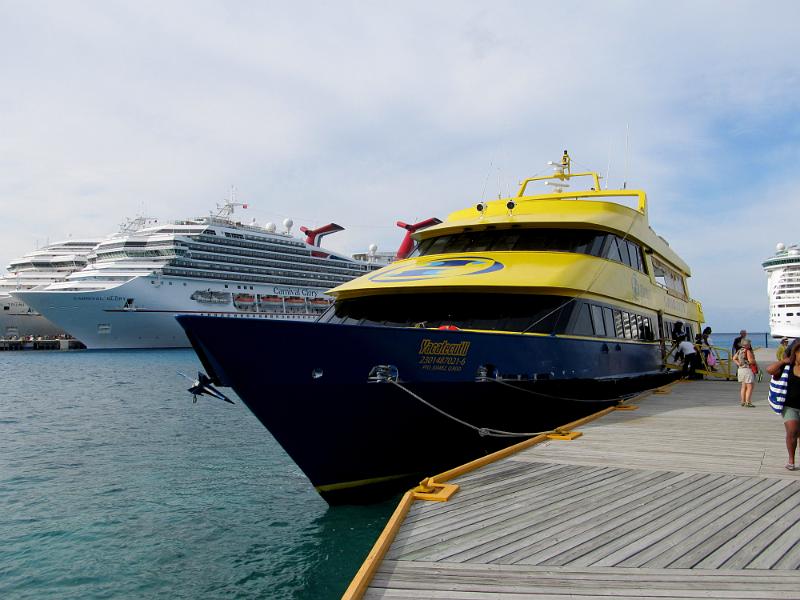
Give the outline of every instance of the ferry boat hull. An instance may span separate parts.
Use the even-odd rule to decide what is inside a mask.
[[[396,491],[402,483],[415,480],[517,442],[538,431],[551,429],[612,404],[621,396],[664,383],[675,376],[663,370],[659,343],[537,335],[270,321],[184,315],[177,318],[214,383],[231,387],[310,479],[320,494],[330,503],[371,501],[388,490]],[[381,364],[397,376],[397,384],[369,376]],[[478,428],[524,434],[513,438],[482,435]]]

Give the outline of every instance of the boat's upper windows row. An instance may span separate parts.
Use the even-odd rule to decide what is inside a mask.
[[[610,307],[579,301],[574,311],[574,315],[568,328],[568,332],[577,335],[652,341],[655,335],[652,321],[649,317],[628,311]]]
[[[467,294],[431,293],[410,295],[372,296],[338,301],[332,309],[319,318],[322,322],[400,327],[428,327],[454,326],[464,329],[559,334],[652,341],[654,337],[653,323],[649,317],[627,311],[559,296],[527,295]]]
[[[543,333],[564,332],[570,311],[570,303],[564,298],[553,296],[430,293],[426,294],[405,294],[370,296],[340,301],[335,304],[335,308],[321,317],[321,321],[333,323],[373,325],[393,327],[427,327],[454,326],[464,329],[492,330]]]
[[[421,256],[447,253],[501,251],[561,251],[602,257],[622,263],[642,272],[645,270],[641,247],[633,241],[626,240],[616,235],[593,230],[577,229],[536,228],[515,229],[504,228],[462,232],[425,239],[418,244],[411,256]]]
[[[653,273],[656,284],[666,289],[674,292],[683,297],[687,296],[684,280],[682,276],[658,259],[654,257],[652,259],[654,273]]]

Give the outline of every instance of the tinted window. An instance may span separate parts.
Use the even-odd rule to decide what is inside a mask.
[[[631,332],[630,317],[629,313],[622,311],[622,323],[623,327],[624,337],[630,340],[632,336]]]
[[[651,321],[648,317],[644,317],[643,321],[644,333],[644,338],[649,341],[652,341],[654,338],[654,333]]]
[[[606,330],[603,317],[603,312],[602,307],[596,305],[592,305],[591,308],[592,319],[595,333],[599,336],[604,337],[606,336]]]
[[[638,335],[634,337],[638,337],[638,339],[645,339],[643,324],[644,320],[642,316],[640,315],[636,315],[636,323],[637,325]]]
[[[619,249],[616,236],[612,236],[608,236],[609,241],[608,246],[606,253],[606,257],[611,260],[618,262],[622,262],[622,260]]]
[[[576,305],[567,298],[555,296],[523,295],[429,293],[425,294],[401,294],[372,296],[338,301],[332,309],[320,317],[321,322],[402,327],[437,327],[445,325],[453,325],[459,328],[544,333],[565,333],[567,318]]]
[[[607,307],[603,307],[603,318],[606,330],[606,335],[609,337],[616,337],[615,331],[613,314],[612,309]]]
[[[641,248],[636,244],[630,241],[627,242],[627,243],[632,267],[640,271],[644,272],[643,261],[641,255]]]
[[[625,337],[623,328],[622,317],[622,313],[618,310],[614,310],[614,324],[615,336],[619,338]]]
[[[461,232],[424,240],[418,245],[417,255],[427,255],[443,253],[495,251],[513,250],[518,251],[560,251],[594,255],[599,257],[606,234],[598,231],[543,228],[510,229],[509,228]]]
[[[626,241],[618,237],[617,243],[621,257],[621,261],[628,266],[632,266],[629,255],[628,248]]]
[[[585,335],[590,336],[594,334],[590,314],[589,304],[581,303],[576,308],[576,313],[574,324],[572,328],[572,333],[579,335]]]

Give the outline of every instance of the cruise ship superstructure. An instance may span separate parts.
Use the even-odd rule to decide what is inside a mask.
[[[788,246],[780,242],[776,247],[775,255],[766,260],[762,265],[767,275],[767,289],[769,300],[770,322],[771,336],[776,337],[783,337],[796,338],[800,337],[800,247],[796,244]]]
[[[21,300],[11,296],[11,292],[42,289],[56,282],[62,281],[72,273],[85,267],[87,263],[87,255],[101,241],[96,239],[68,239],[42,247],[14,260],[6,267],[7,273],[0,278],[0,337],[19,338],[31,336],[38,337],[50,337],[63,335],[65,331],[47,320],[44,316]]]
[[[284,230],[279,232],[274,224],[244,224],[233,219],[235,206],[246,206],[230,200],[209,216],[146,227],[135,232],[103,241],[89,254],[87,267],[41,291],[18,292],[14,294],[91,348],[148,348],[189,347],[189,341],[175,319],[176,314],[213,314],[259,319],[315,320],[332,302],[325,291],[381,266],[323,249],[318,245],[322,236],[344,229],[334,223],[315,230],[300,228],[307,236],[305,242],[291,235],[292,220],[284,220]]]

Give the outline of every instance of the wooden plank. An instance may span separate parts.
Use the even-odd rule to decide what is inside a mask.
[[[524,595],[528,597],[581,595],[589,597],[691,598],[797,598],[797,587],[800,577],[786,578],[760,577],[741,572],[727,572],[725,577],[705,577],[695,571],[675,570],[668,574],[652,570],[643,573],[629,569],[614,569],[618,572],[601,572],[537,571],[530,569],[491,570],[481,566],[465,569],[463,565],[455,565],[448,563],[406,563],[402,564],[388,565],[376,575],[373,588],[404,590],[424,597],[427,592],[433,597],[461,597],[465,593],[479,594],[484,593]]]
[[[675,519],[674,507],[681,506],[688,512],[703,506],[709,495],[720,491],[735,494],[747,484],[734,477],[706,475],[679,488],[653,494],[634,507],[602,522],[590,521],[591,528],[581,530],[575,535],[522,557],[516,556],[515,560],[529,564],[566,564],[589,565],[593,564],[612,565],[619,561],[614,554],[632,552],[635,544],[643,538],[673,524]],[[610,555],[615,557],[606,559]]]
[[[451,528],[450,518],[457,518],[459,526],[464,527],[476,522],[488,522],[494,515],[499,514],[501,518],[504,514],[512,517],[539,507],[546,502],[548,506],[557,503],[580,503],[594,494],[618,483],[629,475],[620,469],[586,469],[576,473],[571,469],[560,466],[559,482],[551,480],[536,480],[536,484],[516,490],[512,493],[501,493],[490,496],[479,502],[462,502],[464,498],[459,498],[453,505],[453,511],[438,513],[436,521],[445,531]],[[425,532],[435,532],[439,530],[426,525]],[[409,525],[409,530],[417,531],[417,522]],[[655,476],[650,473],[645,473],[640,476],[647,479]],[[515,514],[508,515],[509,510]]]
[[[574,498],[567,496],[560,503],[549,498],[532,497],[526,502],[523,510],[506,520],[501,520],[502,533],[491,527],[475,527],[464,530],[459,528],[446,543],[424,553],[425,558],[439,560],[457,558],[462,561],[475,560],[490,561],[495,555],[492,550],[499,550],[500,555],[505,554],[518,545],[528,546],[538,540],[550,540],[563,529],[570,527],[572,521],[590,522],[601,508],[590,509],[597,503],[608,506],[599,490],[609,494],[624,494],[636,488],[626,486],[624,478],[611,480],[611,485],[589,490],[586,496]],[[683,478],[678,474],[645,473],[649,476],[642,483],[647,492],[632,495],[634,501],[639,495],[675,485]],[[610,508],[625,510],[631,499],[611,503]],[[424,558],[420,555],[404,555],[411,559]],[[633,485],[641,481],[636,479]]]
[[[462,572],[472,574],[477,577],[489,576],[518,577],[534,577],[542,579],[582,579],[594,581],[624,582],[633,579],[657,583],[686,581],[690,584],[692,580],[713,582],[717,581],[719,585],[730,584],[731,587],[742,587],[746,590],[749,585],[772,583],[781,586],[796,586],[800,580],[800,574],[771,570],[746,569],[726,570],[704,570],[675,568],[665,569],[648,568],[545,566],[490,563],[486,564],[398,560],[384,560],[379,571],[385,576],[396,574],[413,574],[425,570],[436,575]]]
[[[420,541],[429,539],[438,534],[452,530],[453,524],[450,520],[457,519],[458,526],[463,527],[475,522],[480,523],[491,518],[493,514],[499,513],[501,519],[509,505],[521,506],[520,511],[525,511],[529,501],[515,493],[490,496],[483,502],[471,503],[457,497],[450,503],[435,505],[443,507],[436,515],[436,526],[432,527],[428,521],[420,522],[411,522],[397,539],[398,546],[402,545],[405,550],[412,550],[417,548]],[[556,479],[549,477],[535,480],[536,485],[528,484],[519,488],[531,494],[562,494],[565,498],[573,495],[574,485],[561,466],[561,472],[555,474]],[[598,480],[608,479],[614,472],[610,469],[605,469],[602,474],[595,474]],[[585,487],[594,478],[586,478],[583,483]]]
[[[455,523],[462,529],[476,523],[491,523],[494,516],[515,516],[520,513],[527,513],[531,506],[540,506],[545,500],[549,504],[560,501],[575,503],[592,494],[599,487],[614,484],[623,476],[619,470],[608,469],[596,470],[586,470],[577,483],[572,479],[570,471],[561,466],[556,480],[548,478],[542,480],[536,479],[534,484],[515,489],[513,493],[492,495],[479,502],[464,502],[464,498],[455,498],[450,511],[441,510],[436,516],[437,526],[432,526],[427,522],[421,524],[417,522],[408,525],[408,537],[399,539],[414,544],[414,537],[428,536],[445,531],[451,531]],[[509,510],[515,511],[513,515],[507,515]]]
[[[764,517],[786,500],[792,498],[800,490],[798,484],[791,482],[776,482],[778,489],[771,493],[765,498],[751,499],[728,517],[725,527],[719,527],[722,523],[715,523],[716,531],[710,529],[696,534],[702,541],[689,552],[669,563],[669,567],[684,568],[707,568],[711,566],[718,567],[734,553],[739,543],[744,543],[745,537],[739,536],[757,522],[764,522]],[[766,524],[759,525],[758,531],[763,530]],[[737,539],[737,543],[730,543]]]
[[[474,550],[451,554],[450,559],[456,558],[466,561],[497,562],[511,563],[521,560],[540,550],[544,550],[565,539],[574,543],[576,536],[588,531],[593,531],[603,515],[611,516],[618,515],[624,520],[630,519],[630,508],[632,504],[646,504],[649,497],[669,493],[676,493],[691,486],[691,476],[664,472],[657,481],[632,490],[622,487],[615,491],[616,495],[607,498],[599,497],[595,499],[596,505],[579,505],[568,511],[564,511],[558,506],[553,506],[548,519],[533,523],[512,536],[507,536],[494,542],[487,542],[474,546]]]
[[[729,527],[738,520],[745,518],[747,511],[766,501],[784,486],[787,482],[764,480],[760,480],[742,494],[725,503],[717,505],[686,526],[661,539],[657,547],[653,546],[622,563],[627,566],[667,567],[680,558],[686,556],[690,562],[699,560],[691,553],[702,541],[719,532],[731,538],[735,533]]]

